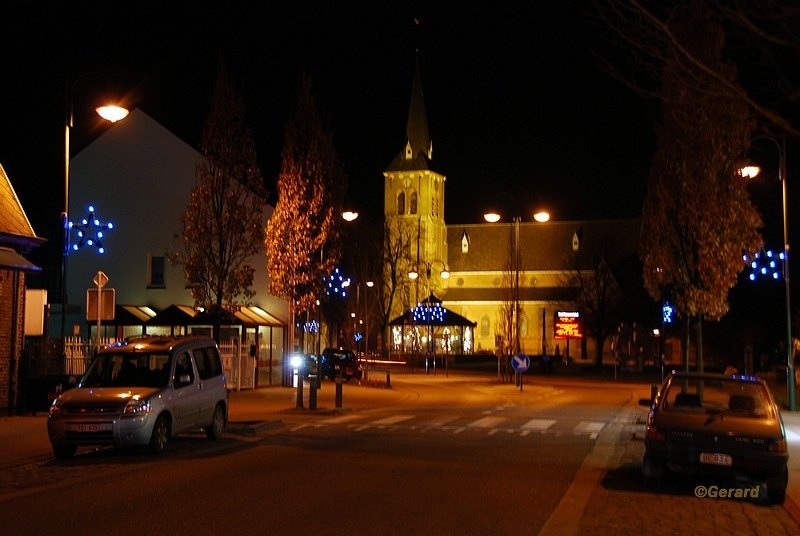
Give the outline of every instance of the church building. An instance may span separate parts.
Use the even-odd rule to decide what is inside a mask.
[[[475,325],[454,345],[449,331],[432,335],[436,354],[443,354],[451,348],[457,348],[457,353],[525,354],[530,356],[567,355],[574,360],[589,360],[595,357],[594,342],[586,336],[579,320],[590,311],[579,311],[579,296],[601,264],[611,269],[636,259],[640,220],[564,221],[553,220],[540,223],[525,216],[498,223],[446,224],[445,197],[446,175],[434,165],[434,145],[429,131],[418,60],[412,82],[405,143],[384,172],[385,249],[389,257],[384,267],[384,278],[397,280],[391,318],[413,309],[419,304],[440,301],[444,309],[468,319]],[[395,329],[390,335],[390,353],[416,352],[420,348],[408,340],[427,336]],[[577,320],[567,335],[560,324],[562,318]],[[458,188],[458,177],[453,177],[449,186]],[[605,354],[611,352],[610,343],[606,340]]]

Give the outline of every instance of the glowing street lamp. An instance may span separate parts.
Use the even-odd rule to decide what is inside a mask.
[[[778,177],[782,186],[782,218],[784,247],[781,257],[783,264],[783,273],[785,285],[786,331],[787,393],[789,411],[796,411],[796,392],[793,356],[793,347],[791,329],[791,311],[790,288],[789,259],[788,255],[789,247],[787,213],[787,188],[786,165],[786,141],[784,136],[779,139],[765,135],[754,137],[754,141],[764,139],[774,144],[778,152],[779,162]],[[740,173],[743,178],[755,178],[760,172],[760,166],[749,165],[741,168]]]
[[[72,94],[77,83],[83,76],[76,78],[70,88],[67,101],[67,112],[65,128],[64,171],[64,198],[63,211],[61,215],[63,230],[63,244],[61,274],[61,316],[60,337],[63,342],[65,332],[65,319],[67,304],[66,286],[67,264],[70,247],[69,233],[70,229],[69,210],[70,178],[70,134],[74,121],[74,108]],[[126,108],[112,104],[107,104],[99,107],[95,110],[98,115],[109,122],[114,123],[127,117],[129,112]]]
[[[520,294],[520,288],[519,284],[521,257],[519,238],[521,217],[516,216],[513,218],[514,226],[514,247],[512,260],[514,272],[512,294],[512,319],[513,331],[512,329],[514,354],[517,355],[521,353],[521,347],[519,334],[521,327]],[[541,223],[549,221],[550,215],[548,211],[540,209],[533,213],[533,220]],[[484,214],[485,221],[492,223],[496,223],[502,219],[501,213],[494,211],[490,211]],[[498,357],[498,380],[500,380],[500,361]]]

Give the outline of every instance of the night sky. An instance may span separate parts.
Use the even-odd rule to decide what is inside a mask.
[[[58,241],[63,182],[63,143],[68,81],[74,81],[75,126],[71,136],[76,150],[103,131],[92,111],[101,92],[124,93],[129,107],[138,107],[195,148],[198,144],[218,63],[223,62],[235,87],[244,97],[246,118],[254,133],[262,172],[270,185],[276,182],[284,126],[291,113],[300,73],[309,72],[325,119],[349,176],[348,201],[356,210],[377,217],[382,209],[383,170],[403,146],[415,54],[418,48],[435,168],[446,176],[446,223],[478,223],[488,204],[501,203],[510,215],[527,216],[535,204],[547,205],[556,219],[609,218],[639,216],[654,144],[652,133],[658,106],[643,100],[599,68],[593,51],[603,51],[602,34],[583,13],[585,2],[423,2],[418,9],[408,2],[284,1],[252,2],[67,2],[11,0],[0,7],[0,19],[7,31],[1,56],[0,158],[38,235]]]

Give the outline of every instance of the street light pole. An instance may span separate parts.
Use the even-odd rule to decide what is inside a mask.
[[[783,135],[780,140],[768,135],[758,135],[754,140],[766,139],[773,143],[778,151],[779,161],[778,172],[782,190],[783,256],[783,267],[786,317],[785,321],[787,380],[787,404],[790,411],[796,411],[796,393],[794,357],[791,322],[791,300],[789,262],[789,248],[787,209],[787,182],[786,159],[786,139]],[[740,171],[744,178],[753,178],[760,172],[760,168],[756,166],[747,166]]]
[[[78,81],[84,77],[95,73],[85,73],[75,79],[72,84],[67,86],[67,109],[65,125],[64,148],[64,201],[61,216],[63,231],[63,244],[61,274],[61,303],[60,336],[63,345],[65,333],[67,299],[66,282],[68,258],[70,246],[69,241],[70,226],[69,217],[70,171],[70,135],[74,120],[74,112],[73,93]],[[129,111],[123,107],[111,104],[107,104],[96,108],[97,114],[107,121],[114,123],[127,117]]]
[[[791,328],[791,309],[790,286],[789,259],[789,246],[787,212],[787,188],[786,165],[786,139],[784,135],[778,145],[777,140],[772,139],[778,146],[779,152],[779,173],[782,186],[782,206],[784,249],[784,257],[783,262],[785,290],[786,324],[787,352],[787,378],[788,406],[790,411],[796,411],[795,382],[792,335]]]

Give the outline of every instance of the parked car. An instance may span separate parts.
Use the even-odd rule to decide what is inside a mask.
[[[341,376],[345,379],[360,379],[362,376],[362,367],[353,351],[337,348],[327,348],[321,354],[319,364],[321,374],[332,380],[337,376]]]
[[[657,484],[667,471],[686,474],[703,474],[735,477],[766,485],[768,501],[779,504],[784,501],[788,478],[788,454],[785,430],[780,411],[774,400],[766,383],[760,377],[704,373],[672,372],[651,399],[641,400],[641,404],[650,406],[645,433],[645,452],[643,460],[643,474],[647,485]]]
[[[55,455],[60,458],[72,457],[80,445],[148,446],[155,453],[163,453],[170,438],[180,433],[202,428],[210,439],[219,439],[227,425],[228,411],[228,392],[219,350],[213,339],[198,336],[160,337],[136,337],[105,347],[99,351],[76,386],[60,394],[51,405],[47,422],[48,435]]]
[[[317,357],[314,353],[302,354],[297,353],[292,355],[290,363],[293,369],[298,370],[304,378],[316,377],[317,373]]]

